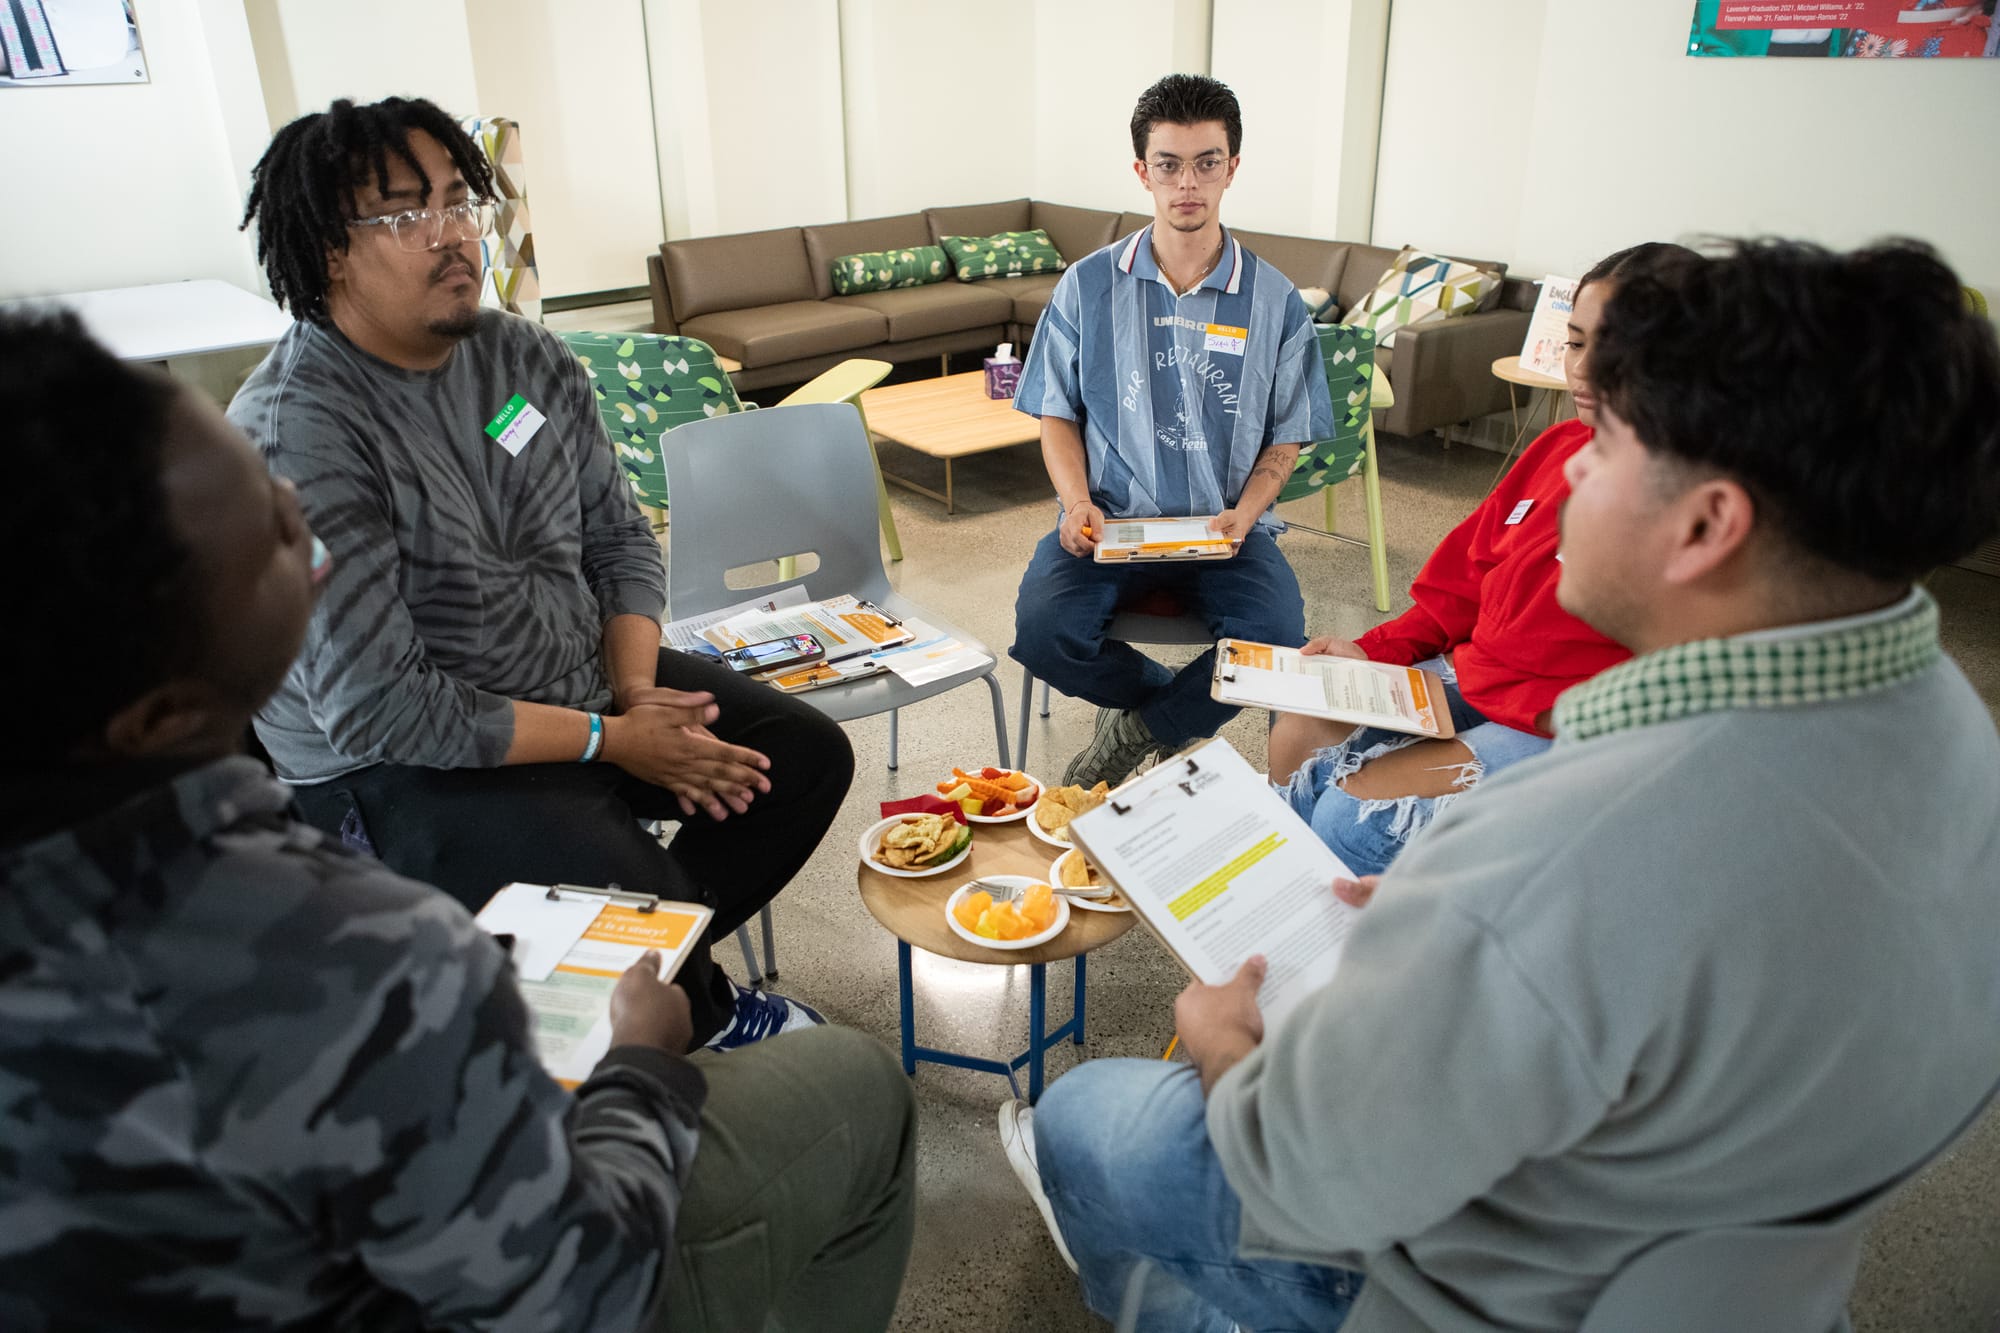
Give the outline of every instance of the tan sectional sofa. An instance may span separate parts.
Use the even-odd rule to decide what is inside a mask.
[[[987,279],[843,296],[833,294],[829,261],[846,254],[936,244],[941,236],[1042,229],[1070,262],[1145,226],[1151,217],[1019,199],[997,203],[932,209],[898,216],[666,242],[647,258],[656,331],[702,339],[744,367],[731,377],[742,390],[801,382],[851,356],[906,361],[988,349],[1003,340],[1024,348],[1060,275]],[[1396,404],[1378,424],[1386,431],[1413,435],[1507,408],[1507,387],[1489,372],[1494,359],[1519,352],[1535,299],[1535,284],[1509,278],[1497,308],[1403,331],[1378,357],[1395,391]],[[1302,288],[1318,287],[1336,293],[1340,309],[1349,309],[1376,285],[1397,251],[1377,246],[1237,230],[1239,240]]]

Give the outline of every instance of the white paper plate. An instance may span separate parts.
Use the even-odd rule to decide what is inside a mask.
[[[1045,943],[1059,935],[1070,921],[1069,900],[1062,895],[1055,895],[1056,916],[1051,926],[1036,934],[1016,940],[1001,940],[987,939],[964,927],[955,916],[954,909],[964,897],[977,890],[974,884],[968,883],[957,889],[945,903],[945,913],[948,926],[961,938],[975,945],[997,950],[1022,950]],[[1032,877],[1001,875],[984,877],[990,882],[1024,889],[1029,885],[1040,881]]]
[[[1034,808],[1032,803],[1013,814],[1004,816],[988,816],[967,814],[966,818],[972,823],[991,824],[1013,822],[1026,818]],[[1024,774],[1037,789],[1037,800],[1041,790],[1045,790],[1039,779],[1021,770],[1010,770]]]
[[[1103,900],[1061,895],[1075,907],[1091,911],[1117,913],[1129,912],[1133,910],[1115,888],[1112,892],[1118,896],[1117,902]],[[1062,886],[1061,869],[1062,862],[1071,856],[1082,856],[1081,850],[1073,848],[1052,861],[1049,871],[1049,882],[1054,886]]]
[[[970,854],[972,845],[970,840],[958,855],[938,865],[906,870],[892,868],[875,859],[875,855],[880,849],[881,838],[887,829],[911,817],[905,813],[880,820],[861,834],[858,849],[861,860],[869,869],[890,877],[917,878],[933,876],[950,870],[965,861]]]

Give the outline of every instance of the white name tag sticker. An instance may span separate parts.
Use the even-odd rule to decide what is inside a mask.
[[[1533,499],[1524,499],[1515,506],[1505,521],[1505,525],[1511,526],[1519,524],[1526,516],[1534,503]]]
[[[1244,354],[1248,332],[1247,328],[1210,323],[1205,326],[1204,350],[1239,355]]]
[[[517,456],[546,422],[545,416],[518,394],[514,394],[497,416],[485,426],[485,432],[512,456]]]

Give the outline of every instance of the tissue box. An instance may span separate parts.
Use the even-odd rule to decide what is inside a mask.
[[[983,361],[986,393],[990,399],[1011,399],[1014,395],[1023,364],[1017,359],[1012,357],[1004,358],[988,357]]]

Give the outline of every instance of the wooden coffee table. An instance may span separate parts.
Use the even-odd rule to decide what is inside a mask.
[[[993,875],[1025,875],[1044,880],[1060,849],[1034,838],[1019,821],[1009,824],[976,824],[972,854],[955,869],[932,877],[912,879],[883,875],[862,861],[858,873],[861,898],[875,918],[898,939],[901,1057],[906,1074],[913,1076],[920,1061],[998,1074],[1014,1083],[1014,1072],[1026,1064],[1029,1074],[1029,1102],[1037,1101],[1043,1088],[1045,1051],[1066,1037],[1079,1046],[1084,1042],[1086,1002],[1086,954],[1129,931],[1136,919],[1131,912],[1109,913],[1072,907],[1068,925],[1052,941],[1026,950],[996,950],[970,944],[949,929],[943,906],[954,891],[974,878]],[[912,947],[961,961],[1002,966],[1030,966],[1030,1042],[1027,1051],[1005,1062],[917,1045],[915,1037]],[[1074,1006],[1071,1018],[1053,1031],[1046,1031],[1045,965],[1075,958]]]
[[[945,503],[947,515],[955,513],[952,467],[954,459],[1039,440],[1039,420],[1013,410],[1013,399],[990,399],[985,394],[983,370],[873,389],[861,396],[861,408],[874,435],[944,461],[945,489],[943,494],[894,474],[883,473],[886,481]]]

